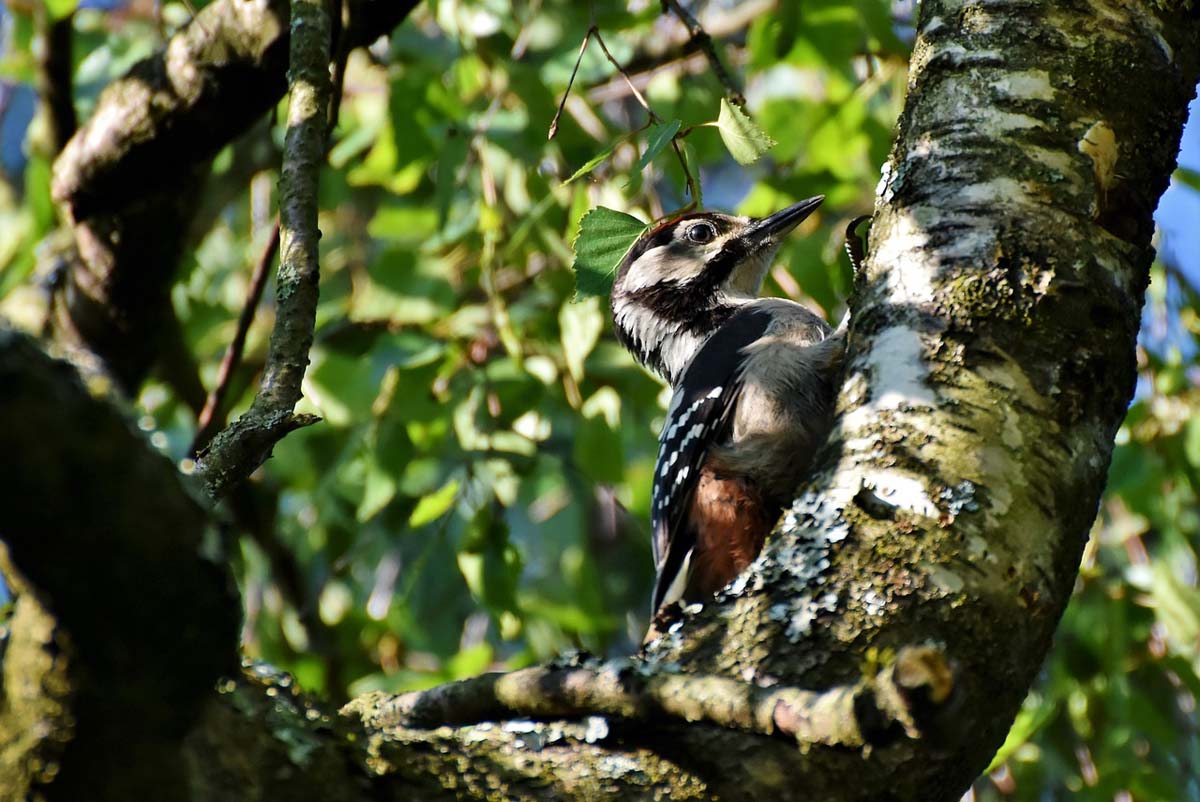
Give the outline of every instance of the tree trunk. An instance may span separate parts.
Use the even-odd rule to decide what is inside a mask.
[[[466,683],[413,697],[357,699],[337,717],[313,709],[283,678],[252,675],[224,684],[189,720],[178,762],[193,799],[687,799],[956,800],[993,755],[1043,659],[1068,596],[1105,480],[1113,438],[1133,391],[1135,337],[1151,259],[1152,210],[1171,173],[1185,114],[1200,70],[1200,12],[1189,2],[994,3],[928,0],[922,4],[907,101],[896,144],[881,181],[868,261],[854,302],[850,348],[837,428],[812,480],[782,519],[763,556],[733,591],[690,613],[639,660],[599,665],[586,660]],[[30,413],[9,389],[48,367],[18,338],[7,338],[0,406],[13,431],[0,438],[0,452],[24,460],[25,485],[0,477],[10,558],[66,637],[66,653],[85,667],[95,658],[79,627],[101,625],[60,597],[53,560],[22,542],[9,523],[38,501],[29,489],[54,472],[22,438]],[[60,752],[63,772],[79,771],[52,742],[75,698],[48,680],[22,698],[47,735],[0,742],[0,788],[15,795],[36,787],[52,798],[70,798],[49,773],[12,769]],[[38,437],[79,447],[104,407],[58,371],[61,422]],[[5,664],[53,665],[47,620],[31,615],[29,628],[15,624]],[[73,549],[80,535],[63,509],[40,518],[43,534]],[[137,551],[154,543],[126,517],[112,522],[112,532]],[[107,638],[126,643],[146,635],[120,617],[107,619]],[[92,761],[87,770],[118,775],[129,764]],[[215,661],[207,676],[188,673],[191,691],[216,680]],[[93,577],[105,570],[103,551],[87,569]],[[171,528],[172,521],[150,519],[137,526]],[[78,731],[106,726],[92,715]],[[144,503],[118,494],[113,504]],[[19,689],[6,679],[10,704]]]

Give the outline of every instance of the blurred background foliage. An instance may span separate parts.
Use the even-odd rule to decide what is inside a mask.
[[[593,24],[660,119],[691,127],[716,120],[723,97],[744,91],[748,111],[777,145],[752,167],[735,163],[713,127],[697,127],[679,141],[711,206],[757,216],[820,192],[828,202],[785,247],[766,291],[804,301],[834,321],[842,314],[851,281],[841,250],[844,222],[868,211],[903,99],[914,9],[888,0],[758,0],[685,3],[713,37],[738,86],[722,86],[678,18],[654,0],[585,3],[562,0],[429,0],[391,37],[350,55],[339,122],[321,181],[322,295],[305,404],[325,422],[288,436],[226,519],[225,534],[246,605],[244,652],[292,671],[305,687],[341,699],[373,688],[400,692],[491,669],[520,667],[576,647],[599,653],[629,653],[644,630],[652,569],[647,535],[650,479],[666,394],[613,340],[606,308],[596,297],[572,304],[571,242],[582,214],[600,203],[651,221],[691,201],[672,147],[635,169],[655,132],[626,82],[593,41],[584,54],[555,137],[546,137],[585,35]],[[1153,273],[1139,353],[1141,382],[1118,443],[1105,502],[1053,652],[991,771],[971,793],[986,800],[1200,800],[1200,741],[1195,706],[1200,690],[1200,518],[1199,243],[1200,135],[1194,125],[1159,220],[1170,233]],[[257,126],[219,155],[171,298],[203,384],[210,388],[272,225],[283,113]],[[48,277],[39,259],[59,222],[48,192],[52,154],[38,148],[34,46],[35,1],[7,0],[0,29],[0,316],[35,332],[44,326]],[[85,120],[100,88],[154,50],[204,2],[82,1],[73,19],[75,102]],[[197,424],[169,382],[155,378],[130,403],[131,414],[156,449],[186,461]],[[248,404],[273,320],[269,290],[233,383],[237,411]],[[612,147],[589,175],[565,185],[564,180]],[[71,11],[75,0],[56,0],[50,11]]]

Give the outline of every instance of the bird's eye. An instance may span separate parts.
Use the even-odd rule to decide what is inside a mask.
[[[710,223],[703,222],[692,225],[688,228],[686,234],[688,239],[695,243],[703,244],[711,242],[716,237],[716,230]]]

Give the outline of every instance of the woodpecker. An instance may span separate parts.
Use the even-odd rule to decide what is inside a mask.
[[[660,438],[652,492],[652,542],[656,571],[651,616],[673,602],[703,601],[722,588],[751,563],[830,430],[835,380],[845,345],[844,325],[836,330],[802,305],[786,299],[759,297],[760,287],[784,236],[817,209],[824,195],[799,202],[765,218],[753,219],[711,212],[687,214],[656,224],[635,243],[618,268],[610,301],[617,338],[641,364],[663,377],[674,390]]]

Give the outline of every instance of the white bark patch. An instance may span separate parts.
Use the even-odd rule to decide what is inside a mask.
[[[868,360],[872,378],[871,383],[872,392],[875,397],[871,404],[878,409],[899,408],[917,406],[933,406],[936,400],[935,395],[925,382],[928,373],[923,354],[923,346],[919,333],[901,324],[885,329],[877,335]]]
[[[912,67],[912,74],[917,75],[931,62],[944,60],[954,67],[966,67],[984,64],[995,64],[1003,61],[1003,55],[998,50],[971,50],[956,42],[951,42],[935,46],[931,46],[923,53],[918,55]]]
[[[1027,145],[1022,148],[1026,156],[1057,174],[1071,183],[1074,188],[1080,188],[1084,186],[1084,179],[1085,173],[1081,172],[1079,163],[1068,153],[1039,146]]]
[[[924,571],[934,586],[948,595],[958,595],[966,585],[962,577],[946,568],[926,561],[918,562],[918,568]]]
[[[1026,71],[1011,72],[992,82],[991,86],[1003,97],[1018,100],[1035,100],[1052,101],[1055,96],[1055,91],[1050,82],[1049,73],[1044,70],[1028,70]]]
[[[905,410],[934,407],[937,398],[926,382],[928,372],[923,355],[920,334],[902,324],[888,328],[879,333],[867,358],[865,366],[869,375],[870,398],[843,416],[838,432],[842,434],[863,430],[878,422],[879,413],[885,410]]]
[[[935,300],[934,280],[944,262],[956,259],[977,259],[980,254],[993,252],[995,245],[994,223],[985,213],[969,210],[956,210],[955,206],[972,197],[971,206],[976,206],[982,201],[991,205],[994,193],[1011,191],[1011,187],[988,186],[981,184],[973,196],[954,186],[940,196],[935,187],[930,203],[912,205],[897,215],[887,237],[883,238],[871,257],[872,264],[881,266],[886,272],[883,276],[887,302],[899,304],[927,303]],[[927,222],[955,223],[961,228],[952,240],[933,249],[928,247]],[[891,193],[889,183],[897,171],[886,171],[881,183],[880,196],[886,204]],[[1026,195],[1023,188],[1017,198],[1024,199]]]
[[[981,129],[992,135],[1008,134],[1015,131],[1045,128],[1044,122],[1028,115],[985,107],[971,109],[971,116],[977,123]]]
[[[974,204],[995,206],[1002,205],[1007,206],[1027,200],[1029,193],[1023,183],[1007,177],[999,177],[990,180],[962,187],[958,192],[958,196],[961,200]]]
[[[942,512],[929,496],[922,480],[893,469],[877,469],[868,471],[861,477],[861,486],[870,491],[888,505],[907,513],[935,520],[942,516]]]
[[[872,263],[886,266],[887,272],[885,276],[888,300],[895,303],[931,302],[934,297],[933,279],[937,269],[936,259],[930,259],[926,251],[927,236],[924,226],[919,223],[912,209],[902,214],[872,256]]]

